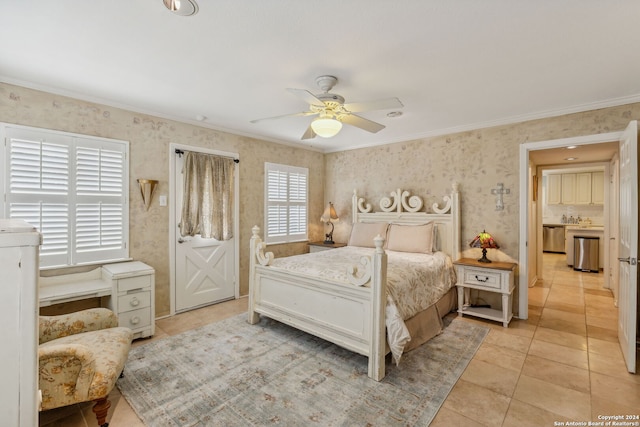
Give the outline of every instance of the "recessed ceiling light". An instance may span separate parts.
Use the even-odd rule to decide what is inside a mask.
[[[569,161],[573,161],[579,159],[576,157],[567,157],[569,158],[565,158],[565,160]]]
[[[173,13],[182,16],[190,16],[195,15],[198,11],[198,6],[195,0],[163,0],[165,7]]]
[[[403,113],[400,111],[393,111],[388,113],[387,112],[387,117],[393,118],[401,116]]]
[[[577,148],[577,146],[575,145],[570,145],[572,146],[567,146],[566,149],[570,149],[569,150]]]

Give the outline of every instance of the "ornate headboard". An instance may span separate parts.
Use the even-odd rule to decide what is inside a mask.
[[[419,225],[432,221],[436,226],[436,248],[448,254],[455,260],[460,257],[460,212],[458,183],[453,183],[451,193],[443,197],[443,208],[437,202],[432,205],[432,214],[423,209],[423,200],[416,195],[410,196],[409,192],[398,189],[390,193],[391,198],[387,197],[382,198],[380,202],[380,211],[372,213],[372,207],[364,198],[358,197],[355,189],[352,198],[352,216],[353,222],[363,222],[367,223],[382,222],[409,225]]]

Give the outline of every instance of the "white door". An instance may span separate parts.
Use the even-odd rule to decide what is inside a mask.
[[[175,167],[175,216],[176,220],[175,245],[175,311],[179,312],[230,299],[235,298],[235,271],[236,237],[226,241],[219,241],[215,239],[204,239],[197,235],[193,237],[182,237],[177,226],[181,217],[183,186],[183,156],[174,155]]]
[[[638,245],[638,134],[637,121],[631,121],[620,140],[620,191],[619,214],[620,218],[619,227],[619,289],[618,308],[619,312],[618,327],[618,337],[627,366],[628,372],[635,373],[636,367],[636,323],[637,319]]]

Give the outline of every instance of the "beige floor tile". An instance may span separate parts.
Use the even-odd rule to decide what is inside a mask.
[[[486,337],[484,342],[498,346],[508,348],[523,353],[527,353],[532,337],[519,336],[505,331],[510,328],[501,328],[506,330],[492,329]]]
[[[521,375],[515,390],[513,398],[529,404],[563,416],[576,421],[589,419],[591,415],[590,394],[574,390],[531,377],[526,375]]]
[[[519,372],[523,366],[526,354],[502,347],[487,343],[483,343],[478,350],[473,359],[479,360]]]
[[[606,340],[603,340],[591,337],[588,337],[588,349],[589,353],[595,353],[615,357],[622,358],[622,354],[621,350],[620,345],[617,340],[614,342]]]
[[[595,372],[609,376],[619,378],[623,380],[636,383],[640,388],[640,375],[629,374],[623,357],[621,351],[617,352],[613,352],[610,354],[601,354],[590,352],[589,357],[589,364],[591,372]]]
[[[580,314],[585,314],[585,307],[581,305],[563,303],[559,302],[549,302],[545,305],[545,309],[551,309],[559,311]]]
[[[586,320],[587,326],[596,326],[601,328],[608,329],[615,331],[617,331],[617,318],[605,317],[587,316]]]
[[[474,358],[469,364],[461,377],[461,379],[496,392],[511,398],[520,374],[520,373],[514,370],[504,369],[497,365],[488,363]]]
[[[441,407],[433,420],[429,425],[429,427],[450,427],[454,426],[477,427],[483,427],[484,425],[445,407]]]
[[[587,350],[587,336],[579,335],[563,331],[542,327],[538,327],[534,335],[534,339],[564,346],[580,350]]]
[[[459,380],[454,387],[442,406],[473,420],[489,426],[501,425],[508,409],[510,398],[483,387],[461,380]]]
[[[554,284],[551,289],[547,298],[547,302],[559,303],[563,303],[577,305],[584,305],[584,295],[582,289],[573,287],[570,287]]]
[[[546,318],[542,317],[539,321],[538,326],[556,330],[563,331],[579,335],[586,336],[587,331],[587,327],[586,322],[580,323],[575,322],[556,318]]]
[[[529,354],[579,368],[588,370],[588,355],[587,351],[575,349],[560,345],[534,339],[529,350]]]
[[[549,292],[549,288],[535,287],[531,287],[533,288],[529,288],[529,292],[528,303],[535,306],[543,307],[548,296]]]
[[[604,399],[611,399],[614,395],[616,403],[632,408],[640,408],[640,387],[637,382],[629,381],[619,378],[591,372],[591,385],[592,395]]]
[[[503,424],[501,425],[504,427],[531,427],[554,426],[554,423],[562,419],[562,417],[558,414],[553,413],[541,408],[520,401],[516,399],[512,399]]]
[[[614,342],[618,342],[617,331],[612,329],[604,328],[593,325],[587,325],[587,336],[590,338],[596,338],[602,340]]]
[[[590,385],[589,370],[579,368],[529,354],[523,367],[522,374],[544,381],[582,392],[590,393]]]
[[[560,310],[555,309],[545,306],[545,307],[542,313],[542,320],[560,320],[580,324],[585,324],[585,313],[578,313]],[[563,305],[567,305],[569,304],[560,303]]]

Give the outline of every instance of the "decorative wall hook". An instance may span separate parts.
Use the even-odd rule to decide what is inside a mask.
[[[491,194],[496,195],[496,211],[504,210],[503,194],[510,194],[510,189],[505,189],[503,183],[498,183],[496,188],[491,189]]]
[[[150,206],[152,199],[153,193],[158,183],[158,180],[141,179],[136,180],[139,184],[142,197],[145,208],[148,210]]]

